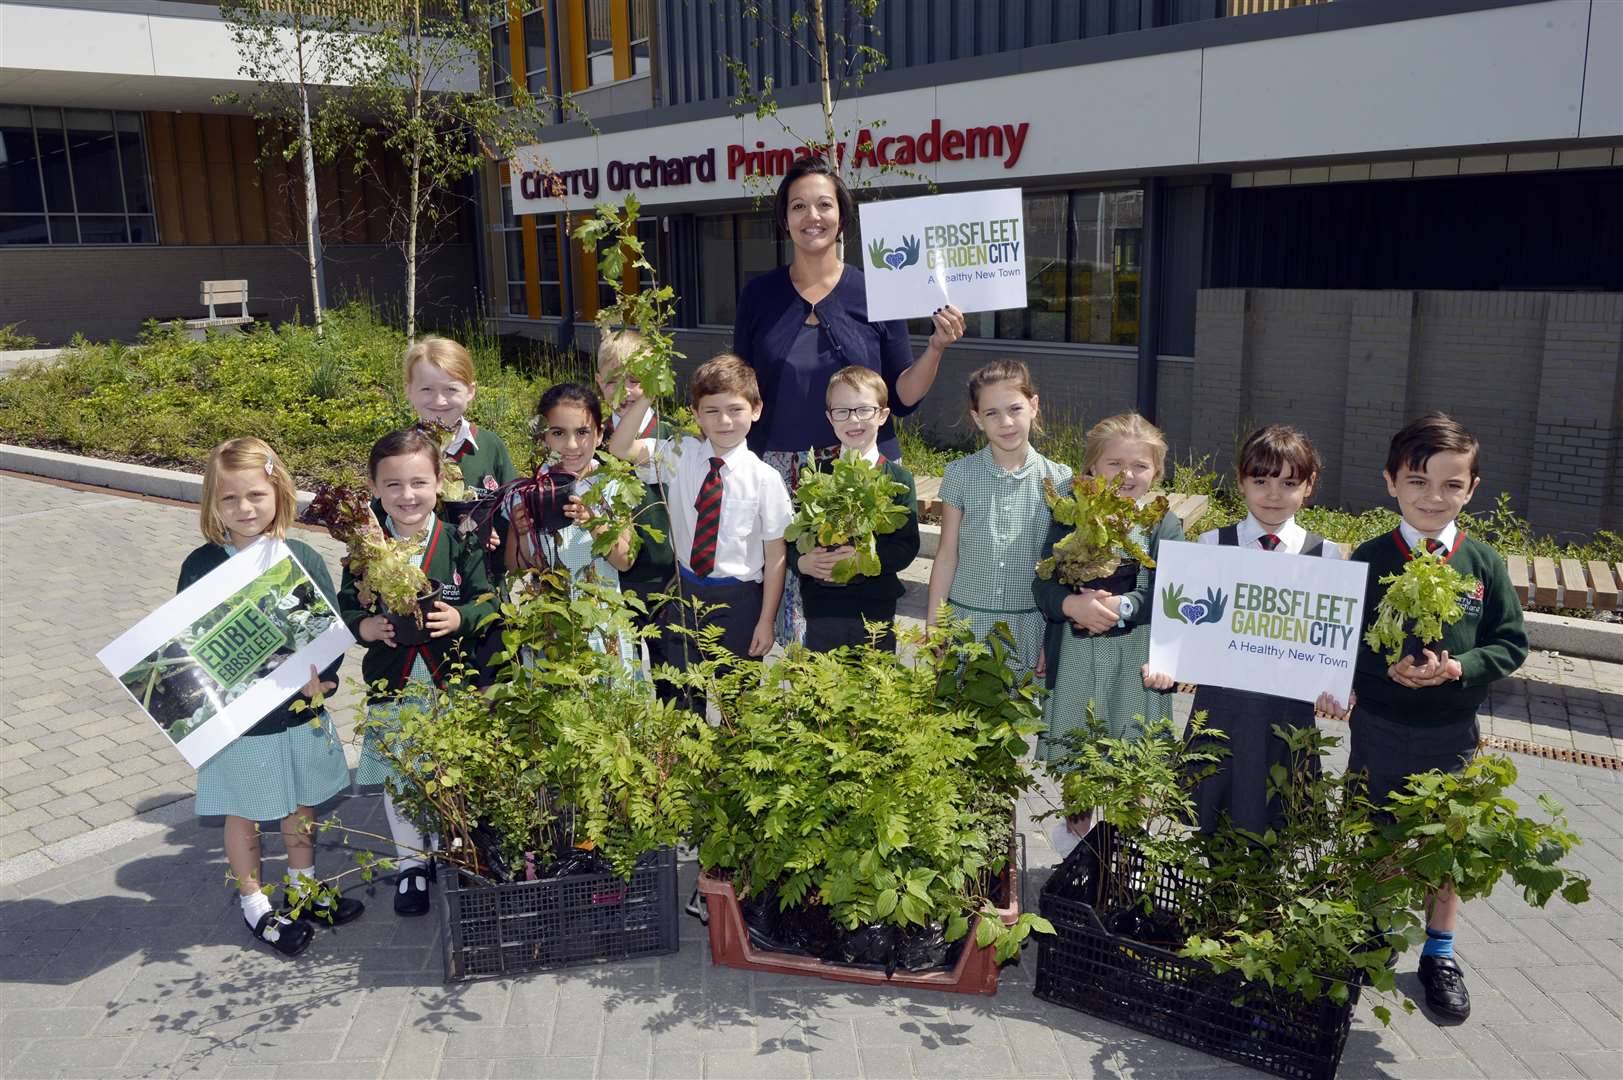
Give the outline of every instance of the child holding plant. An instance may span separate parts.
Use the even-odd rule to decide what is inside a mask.
[[[623,530],[605,555],[593,555],[594,541],[607,525],[593,526],[592,491],[599,486],[597,451],[604,437],[602,403],[594,390],[574,383],[560,383],[544,392],[537,406],[538,440],[549,463],[544,469],[572,476],[574,485],[562,512],[570,523],[561,530],[533,530],[523,499],[513,492],[504,508],[513,521],[513,537],[505,546],[506,570],[562,569],[573,583],[584,579],[619,590],[622,573],[631,566],[631,530]],[[620,653],[629,670],[641,667],[632,638],[621,637]],[[603,496],[615,481],[609,480],[597,494]]]
[[[656,482],[664,484],[671,516],[671,537],[678,564],[680,594],[716,608],[699,622],[722,627],[720,644],[737,658],[762,658],[774,643],[774,621],[786,577],[784,532],[793,514],[787,491],[780,475],[749,448],[746,439],[763,406],[754,371],[735,355],[721,354],[700,366],[689,380],[689,392],[702,437],[637,438],[650,404],[639,390],[609,440],[612,454],[651,471]],[[694,640],[673,625],[664,645],[673,665],[685,668],[697,658]]]
[[[1389,591],[1395,591],[1412,562],[1439,561],[1464,577],[1461,590],[1445,599],[1450,610],[1438,617],[1443,633],[1414,656],[1376,650],[1368,634],[1359,652],[1353,683],[1359,709],[1351,721],[1350,771],[1367,773],[1370,800],[1380,806],[1414,774],[1437,770],[1457,774],[1473,759],[1480,738],[1476,714],[1492,683],[1520,668],[1529,651],[1521,609],[1502,559],[1492,547],[1462,533],[1456,520],[1479,484],[1479,443],[1459,422],[1435,411],[1413,421],[1392,438],[1384,470],[1385,483],[1403,518],[1397,530],[1361,544],[1351,558],[1370,564],[1371,584],[1365,604],[1365,630],[1371,627]],[[1428,1006],[1439,1016],[1456,1021],[1469,1017],[1470,999],[1453,947],[1459,901],[1452,888],[1444,887],[1428,905],[1427,938],[1418,967]]]
[[[1167,444],[1161,431],[1137,413],[1125,413],[1103,419],[1087,431],[1084,454],[1085,480],[1077,481],[1076,490],[1129,500],[1143,514],[1123,513],[1141,519],[1115,536],[1117,553],[1145,552],[1137,568],[1091,588],[1064,582],[1060,573],[1034,579],[1031,592],[1047,623],[1045,650],[1048,695],[1044,707],[1047,732],[1039,738],[1037,755],[1052,764],[1065,756],[1062,735],[1087,726],[1090,706],[1114,739],[1136,737],[1148,725],[1171,718],[1172,693],[1146,686],[1142,670],[1148,659],[1150,602],[1154,594],[1153,561],[1162,541],[1184,539],[1180,518],[1165,511],[1164,499],[1152,504],[1151,491],[1163,473]],[[1048,560],[1070,531],[1056,520],[1050,527],[1041,555]],[[1072,831],[1082,836],[1092,825],[1086,821],[1073,823]]]
[[[1025,363],[1001,359],[974,371],[968,382],[969,417],[988,441],[984,449],[948,464],[940,490],[943,507],[939,547],[929,580],[927,624],[934,625],[943,602],[956,617],[967,617],[977,639],[984,639],[1000,621],[1013,633],[1019,674],[1040,670],[1044,628],[1043,615],[1030,599],[1033,573],[1051,518],[1045,499],[1045,480],[1062,492],[1070,490],[1070,467],[1046,458],[1031,446],[1031,435],[1038,427],[1039,399]]]
[[[827,416],[841,445],[841,459],[856,459],[876,468],[873,478],[887,478],[896,489],[888,501],[898,509],[883,508],[886,517],[898,519],[883,533],[872,521],[873,531],[861,538],[873,564],[863,570],[863,555],[850,542],[831,547],[815,545],[791,563],[799,577],[806,623],[805,646],[813,651],[824,652],[868,642],[867,621],[887,626],[878,644],[895,651],[894,623],[897,601],[905,592],[898,575],[917,557],[920,545],[915,484],[912,473],[878,452],[878,433],[889,418],[888,392],[882,375],[868,368],[850,365],[832,375],[825,396]],[[801,497],[817,489],[817,482],[802,476]],[[840,565],[855,560],[855,574]]]
[[[371,449],[368,466],[369,487],[384,512],[381,523],[390,536],[417,542],[413,564],[439,592],[421,619],[428,639],[418,644],[397,644],[396,624],[378,610],[377,594],[386,584],[373,579],[375,568],[359,579],[346,562],[339,598],[340,617],[366,648],[361,667],[368,689],[366,733],[356,779],[358,784],[385,784],[384,808],[399,857],[394,909],[398,915],[417,916],[429,911],[428,876],[420,855],[426,842],[418,828],[398,811],[388,785],[399,777],[384,750],[397,758],[406,751],[395,737],[401,710],[432,687],[443,685],[462,653],[461,645],[494,610],[482,551],[464,541],[433,514],[440,481],[440,451],[435,441],[421,429],[411,428],[384,436]]]
[[[298,955],[309,945],[314,932],[307,920],[320,919],[339,926],[360,917],[365,905],[350,897],[313,904],[297,922],[274,911],[263,887],[258,822],[279,820],[288,859],[288,877],[293,886],[314,879],[313,807],[337,795],[348,783],[348,767],[329,714],[318,703],[325,693],[334,689],[341,658],[319,673],[313,664],[301,697],[314,704],[314,711],[294,711],[292,697],[198,768],[196,809],[200,816],[224,815],[224,845],[246,923],[252,935],[288,957]],[[214,447],[204,474],[199,526],[207,542],[190,553],[182,564],[176,591],[183,591],[236,554],[269,539],[283,539],[315,585],[337,607],[331,581],[322,555],[300,540],[284,538],[297,508],[293,479],[272,449],[258,438],[236,438]]]
[[[1272,732],[1275,725],[1287,730],[1315,725],[1313,704],[1245,690],[1203,685],[1195,693],[1193,711],[1206,713],[1206,729],[1223,735],[1221,744],[1227,751],[1193,792],[1201,830],[1212,833],[1224,822],[1259,835],[1280,824],[1280,799],[1268,797],[1271,768],[1279,764],[1290,774],[1296,770],[1285,741]],[[1298,524],[1294,518],[1311,494],[1322,467],[1319,454],[1305,434],[1289,426],[1274,425],[1253,431],[1242,444],[1236,457],[1235,480],[1249,512],[1242,521],[1200,534],[1198,543],[1340,560],[1340,548]],[[1171,674],[1151,671],[1144,667],[1144,685],[1160,692],[1174,687]],[[1334,709],[1335,702],[1326,695],[1319,704]]]

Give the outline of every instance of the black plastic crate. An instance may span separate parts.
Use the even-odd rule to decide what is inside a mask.
[[[675,849],[665,848],[643,855],[629,882],[610,873],[584,874],[549,880],[489,884],[455,869],[442,867],[444,903],[438,905],[445,925],[445,980],[450,982],[675,953],[679,942]]]
[[[1242,980],[1234,971],[1219,976],[1206,963],[1179,957],[1174,950],[1108,931],[1101,917],[1099,898],[1126,885],[1128,896],[1142,896],[1147,873],[1142,855],[1112,829],[1101,826],[1070,854],[1043,888],[1040,913],[1054,925],[1055,935],[1037,935],[1039,950],[1035,996],[1276,1075],[1301,1080],[1329,1080],[1336,1075],[1360,992],[1355,979],[1346,1004],[1336,1004],[1324,995],[1314,1001]],[[1176,869],[1162,868],[1148,890],[1156,910],[1151,919],[1174,920],[1173,900],[1180,884]]]

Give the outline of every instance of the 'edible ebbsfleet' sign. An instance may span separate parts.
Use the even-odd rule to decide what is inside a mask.
[[[1363,563],[1185,542],[1166,542],[1158,548],[1149,661],[1150,669],[1172,674],[1179,681],[1243,689],[1311,702],[1327,691],[1343,705],[1348,700],[1360,637],[1368,567]]]
[[[870,321],[924,317],[948,303],[967,313],[1022,308],[1027,305],[1026,256],[1021,189],[1004,189],[873,202],[859,207],[868,314]]]

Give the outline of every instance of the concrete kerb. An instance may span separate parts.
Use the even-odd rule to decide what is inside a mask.
[[[123,845],[195,820],[195,796],[183,796],[172,802],[155,807],[123,821],[118,821],[28,852],[0,861],[0,888],[9,890],[23,882],[45,873],[103,853]]]
[[[0,444],[0,470],[187,502],[201,501],[201,475],[30,448]],[[1531,647],[1566,655],[1623,664],[1623,624],[1611,624],[1528,612],[1526,622]],[[920,524],[920,557],[931,561],[937,553],[940,537],[939,525]],[[314,496],[311,492],[299,491],[298,500],[301,511]]]

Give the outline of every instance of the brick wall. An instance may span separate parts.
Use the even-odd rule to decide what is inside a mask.
[[[9,248],[0,262],[0,325],[14,322],[45,344],[63,344],[78,332],[94,340],[132,340],[148,318],[194,318],[207,314],[198,302],[199,282],[208,279],[248,279],[250,313],[279,322],[309,311],[308,269],[301,250],[277,246],[160,246]],[[347,296],[369,296],[388,310],[402,307],[403,265],[395,249],[380,245],[342,245],[327,248],[326,268],[329,296],[335,303]],[[419,308],[429,322],[448,323],[474,311],[476,275],[471,245],[444,245],[424,266]]]
[[[1582,532],[1623,527],[1623,294],[1217,289],[1199,293],[1189,441],[1193,450],[1228,462],[1238,436],[1255,423],[1290,422],[1309,432],[1327,461],[1318,501],[1357,508],[1389,502],[1380,473],[1389,436],[1409,418],[1432,408],[1447,411],[1471,428],[1484,445],[1483,484],[1472,506],[1481,510],[1506,491],[1517,509],[1544,530]]]

